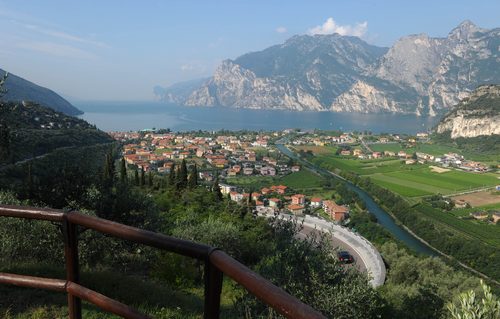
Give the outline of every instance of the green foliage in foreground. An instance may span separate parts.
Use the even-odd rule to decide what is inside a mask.
[[[448,304],[447,306],[452,319],[495,319],[500,318],[500,301],[491,292],[491,288],[489,287],[481,280],[482,291],[483,297],[480,299],[473,290],[460,294],[457,302]]]

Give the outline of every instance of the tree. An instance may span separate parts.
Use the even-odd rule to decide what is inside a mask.
[[[115,176],[115,169],[114,160],[111,152],[107,153],[105,159],[105,164],[104,168],[103,175],[102,183],[105,188],[109,188],[113,187]]]
[[[140,186],[140,180],[138,170],[136,170],[138,169],[134,170],[134,181],[136,186]]]
[[[11,138],[10,129],[2,124],[0,124],[0,161],[6,161],[9,159],[11,148]]]
[[[473,290],[460,294],[458,298],[458,304],[454,303],[449,303],[447,306],[452,319],[495,319],[500,318],[500,301],[491,292],[491,288],[484,283],[483,280],[480,280],[483,296],[480,300]]]
[[[148,174],[148,185],[149,187],[153,187],[153,176],[151,171],[149,171]]]
[[[6,72],[2,78],[0,80],[0,98],[4,96],[7,92],[7,91],[4,87],[5,81],[7,80],[8,76],[8,72]]]
[[[214,194],[217,201],[222,201],[223,197],[219,184],[219,176],[218,172],[216,172],[216,176],[214,182],[212,186],[212,193]]]
[[[177,184],[178,189],[182,189],[186,188],[187,184],[188,177],[188,173],[187,168],[186,161],[183,159],[180,166],[178,173],[176,184]]]
[[[173,187],[175,185],[176,181],[176,168],[175,163],[172,163],[172,164],[168,178],[168,185],[169,187]]]
[[[27,182],[26,189],[26,195],[28,199],[29,199],[33,198],[34,188],[34,184],[32,170],[32,164],[30,161],[27,166],[27,175],[26,184]]]
[[[121,182],[127,182],[127,174],[126,163],[124,158],[122,158],[120,165],[120,178]]]
[[[328,318],[378,318],[381,311],[382,303],[377,291],[370,286],[365,276],[355,271],[344,268],[332,253],[332,247],[326,235],[319,235],[313,232],[304,240],[296,238],[296,234],[300,230],[301,226],[293,222],[277,219],[272,221],[275,236],[270,240],[273,244],[273,253],[263,258],[255,267],[258,273],[265,274],[266,278],[292,295],[321,312]],[[275,312],[249,294],[245,294],[236,300],[235,308],[240,317],[251,318],[280,318]]]
[[[196,188],[196,187],[198,183],[198,175],[197,168],[196,164],[194,164],[191,169],[191,172],[188,178],[188,188],[192,189]]]
[[[142,187],[144,187],[146,182],[145,179],[145,172],[143,167],[141,167],[140,185]]]

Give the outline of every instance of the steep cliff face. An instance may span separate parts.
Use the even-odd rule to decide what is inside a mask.
[[[500,53],[500,29],[487,30],[479,28],[469,21],[465,21],[449,33],[448,38],[430,38],[425,35],[414,35],[402,38],[383,56],[370,74],[373,76],[372,81],[375,90],[386,93],[389,105],[394,104],[397,112],[435,115],[444,111],[469,95],[472,90],[479,85],[486,83],[500,83]],[[342,110],[346,111],[352,108],[350,104],[353,99],[370,101],[370,95],[364,95],[360,92],[356,83],[342,96],[342,100],[335,101],[332,106],[332,110]],[[391,95],[387,93],[383,83],[389,83],[402,94]],[[408,104],[407,96],[413,96],[413,101]],[[380,109],[385,110],[388,106],[383,104]],[[361,104],[359,109],[367,105]]]
[[[239,65],[229,60],[225,60],[218,68],[213,77],[207,81],[187,98],[184,104],[188,106],[221,106],[253,108],[257,109],[262,108],[275,108],[297,110],[314,110],[319,111],[324,109],[321,104],[316,98],[305,91],[300,85],[296,86],[292,86],[285,82],[277,79],[262,77],[257,77],[254,72],[243,68]]]
[[[467,138],[481,136],[500,135],[500,85],[484,85],[477,88],[468,98],[464,98],[457,106],[440,121],[436,128],[436,133],[450,133],[451,138],[465,137]]]
[[[434,116],[445,111],[470,93],[478,85],[489,83],[500,83],[500,28],[489,30],[477,27],[469,21],[465,21],[450,32],[446,38],[432,38],[424,34],[413,35],[402,38],[389,49],[372,46],[358,38],[337,35],[295,36],[281,45],[276,45],[262,51],[245,54],[233,61],[227,59],[218,67],[214,75],[188,94],[183,93],[178,98],[171,89],[167,98],[189,106],[216,106],[259,108],[277,108],[295,110],[327,110],[339,112],[392,112]]]

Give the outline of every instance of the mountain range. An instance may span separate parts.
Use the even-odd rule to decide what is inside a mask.
[[[83,112],[78,109],[65,99],[53,91],[44,87],[40,86],[22,78],[11,73],[10,72],[4,86],[7,92],[2,98],[3,101],[10,101],[14,102],[29,101],[45,106],[57,111],[73,116],[83,114]],[[0,75],[3,76],[6,72],[0,68]]]
[[[469,96],[476,87],[483,84],[500,83],[500,28],[483,29],[465,20],[444,38],[434,38],[424,34],[411,35],[401,38],[390,48],[374,46],[357,37],[336,35],[295,35],[282,44],[273,46],[261,51],[245,54],[233,60],[225,60],[217,68],[212,77],[176,84],[167,88],[155,87],[155,94],[161,101],[189,106],[215,106],[266,109],[283,109],[301,111],[359,112],[363,113],[388,112],[435,116],[444,113],[463,98]]]

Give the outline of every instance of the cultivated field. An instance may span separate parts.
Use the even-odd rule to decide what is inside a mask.
[[[446,212],[436,209],[424,204],[423,204],[416,208],[421,213],[432,219],[461,233],[478,239],[495,247],[500,247],[500,227],[485,221],[478,221],[474,219],[468,218],[468,214],[465,216],[458,217],[452,212]]]
[[[466,172],[454,169],[432,168],[435,166],[424,164],[406,165],[399,159],[390,158],[366,160],[361,160],[350,157],[346,157],[331,155],[318,155],[312,160],[316,164],[322,166],[330,170],[338,169],[349,172],[353,172],[363,176],[369,177],[377,184],[405,197],[416,197],[437,194],[447,195],[463,191],[472,190],[485,187],[491,187],[500,183],[496,175],[492,173],[485,173],[481,174]]]
[[[451,199],[456,200],[464,200],[469,203],[473,207],[482,206],[496,204],[500,204],[500,193],[498,192],[487,191],[479,192],[468,194],[456,196]]]
[[[302,169],[301,171],[289,174],[283,177],[259,176],[231,177],[227,178],[227,183],[245,188],[251,188],[255,190],[273,185],[284,185],[297,190],[300,189],[317,188],[321,186],[324,181],[323,177],[317,175],[306,169]]]

